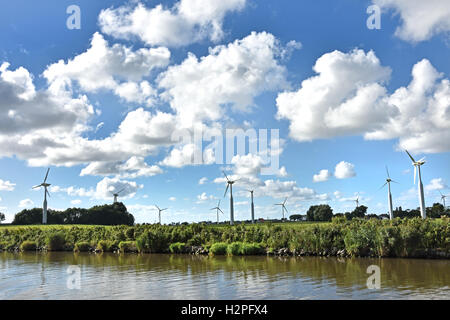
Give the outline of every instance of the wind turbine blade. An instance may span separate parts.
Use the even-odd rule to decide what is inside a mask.
[[[219,199],[217,207],[218,209],[220,206],[221,199],[220,201]]]
[[[228,182],[229,180],[229,179],[225,172],[223,171],[222,171],[227,180]]]
[[[50,197],[50,194],[48,190],[46,188],[46,192],[49,197]]]
[[[287,208],[283,205],[284,210],[287,212],[288,212]]]
[[[393,182],[397,184],[401,184],[399,182],[392,180],[390,181]]]
[[[386,183],[382,185],[379,189],[380,190],[386,186],[388,182],[386,182]]]
[[[219,207],[218,209],[223,215],[224,213]]]
[[[390,179],[389,170],[388,172],[388,167],[386,166],[387,177]]]
[[[163,211],[168,210],[168,208],[165,208],[160,211]]]
[[[405,150],[406,152],[414,164],[416,161],[414,159],[406,149]]]
[[[116,193],[119,194],[127,188],[126,187],[122,188],[119,192]]]
[[[160,208],[156,205],[155,206],[160,212]]]
[[[286,197],[283,203],[283,206],[285,204],[288,198]]]
[[[229,186],[229,185],[228,183],[225,191],[224,196],[225,197],[226,196]]]
[[[42,186],[43,185],[39,185],[32,187],[32,189],[38,188]]]
[[[44,180],[44,184],[46,182],[49,172],[50,168],[48,168],[48,169],[45,176]]]

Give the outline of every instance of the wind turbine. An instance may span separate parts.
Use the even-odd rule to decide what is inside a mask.
[[[277,205],[281,206],[282,210],[283,220],[284,223],[285,215],[285,214],[284,214],[286,210],[286,214],[288,211],[287,208],[285,206],[286,202],[288,198],[286,197],[283,203],[275,204],[273,205]]]
[[[223,214],[224,214],[222,210],[220,208],[220,199],[217,205],[218,206],[210,209],[212,210],[216,210],[217,218],[217,223],[219,223],[219,211]]]
[[[159,224],[161,224],[161,212],[162,212],[168,209],[168,208],[161,209],[156,205],[154,206],[157,208],[159,216]]]
[[[120,191],[115,193],[111,192],[111,193],[114,197],[114,202],[112,203],[116,203],[118,202],[117,199],[120,193],[124,191],[125,189],[126,188],[122,188]]]
[[[355,200],[352,200],[356,202],[356,208],[360,207],[359,206],[359,194]]]
[[[386,167],[386,171],[387,175],[386,182],[380,189],[381,189],[387,185],[388,185],[388,198],[389,214],[391,221],[393,218],[393,208],[392,201],[391,188],[390,184],[391,182],[398,183],[390,178],[389,172],[387,166]]]
[[[50,168],[48,168],[48,169],[43,182],[39,185],[33,187],[33,189],[37,188],[44,187],[44,193],[43,212],[42,223],[45,224],[47,224],[47,194],[50,198],[50,195],[47,189],[51,184],[46,183]]]
[[[440,190],[439,193],[440,193],[442,202],[443,202],[444,210],[446,209],[445,198],[446,200],[447,195],[443,195]]]
[[[418,175],[418,187],[419,199],[421,215],[424,220],[426,217],[426,212],[425,201],[424,197],[423,184],[421,178],[421,172],[420,167],[427,162],[425,162],[424,158],[423,158],[417,161],[413,158],[407,150],[405,150],[408,155],[410,158],[414,167],[414,185],[416,182],[416,175]]]
[[[246,190],[251,193],[251,219],[253,225],[255,223],[254,212],[254,190]]]
[[[230,180],[223,170],[223,173],[227,181],[227,186],[224,194],[224,198],[226,195],[229,188],[230,190],[230,225],[234,225],[234,207],[232,191],[232,187],[235,182],[239,180]]]

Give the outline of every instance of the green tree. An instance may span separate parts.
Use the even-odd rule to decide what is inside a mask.
[[[289,219],[292,221],[301,221],[302,217],[301,215],[297,214],[292,214],[294,215],[290,215]]]
[[[444,206],[440,203],[434,203],[432,207],[430,207],[426,208],[427,217],[434,218],[439,218],[443,215],[445,215],[445,210]]]
[[[0,212],[0,223],[2,223],[5,219],[5,214]]]
[[[368,207],[367,207],[363,205],[361,206],[359,206],[356,208],[351,212],[346,212],[345,215],[348,220],[352,220],[354,218],[364,218],[367,212]]]
[[[309,208],[307,212],[307,220],[310,221],[330,221],[333,216],[333,211],[329,205],[323,204],[321,205],[314,205]]]

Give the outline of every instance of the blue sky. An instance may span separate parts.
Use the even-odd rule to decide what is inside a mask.
[[[386,165],[397,184],[393,185],[394,206],[416,208],[418,204],[411,163],[402,149],[407,148],[417,157],[427,156],[422,172],[427,206],[439,201],[439,192],[448,194],[450,137],[449,32],[450,5],[443,0],[430,5],[421,1],[384,0],[362,1],[259,1],[251,0],[211,1],[206,5],[194,0],[168,1],[18,1],[4,5],[0,14],[0,117],[0,211],[5,213],[9,222],[19,210],[42,205],[42,191],[32,191],[31,187],[41,182],[47,167],[51,167],[49,181],[52,185],[49,207],[59,209],[76,206],[85,207],[112,202],[111,192],[126,187],[122,199],[138,222],[157,222],[157,212],[153,206],[168,207],[162,222],[215,220],[215,212],[210,210],[221,199],[221,208],[228,214],[228,198],[222,197],[225,188],[221,171],[240,179],[235,188],[236,219],[248,219],[250,210],[248,194],[243,189],[256,189],[256,216],[266,218],[279,218],[282,212],[272,204],[288,197],[287,207],[290,214],[304,214],[311,204],[329,203],[336,213],[352,210],[357,193],[371,213],[387,213],[386,190],[378,190],[384,182]],[[181,129],[189,131],[200,126],[207,130],[213,128],[278,129],[282,143],[279,151],[280,171],[274,175],[261,175],[259,171],[264,165],[259,154],[242,155],[229,164],[217,164],[213,161],[198,165],[190,164],[190,145],[171,141],[171,133]],[[376,4],[381,10],[381,29],[368,29],[366,8]],[[66,8],[78,4],[81,14],[81,29],[68,29]],[[419,13],[429,15],[427,19],[415,19]],[[321,179],[312,179],[322,171]]]

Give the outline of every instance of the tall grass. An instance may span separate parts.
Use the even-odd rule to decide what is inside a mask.
[[[225,226],[220,227],[197,224],[178,226],[147,225],[123,226],[48,226],[6,227],[0,228],[0,250],[18,250],[23,241],[33,241],[38,249],[57,250],[73,250],[76,245],[84,242],[100,251],[138,251],[142,253],[179,253],[186,252],[188,247],[197,246],[208,248],[210,253],[216,255],[252,255],[284,249],[314,255],[332,255],[341,250],[352,256],[397,257],[419,257],[424,255],[424,251],[437,250],[449,256],[450,250],[450,219],[401,219],[397,218],[391,221],[387,220],[382,221],[375,219],[368,220],[356,219],[349,221],[342,219],[335,219],[330,223],[307,224],[300,227],[299,224],[268,224]]]

